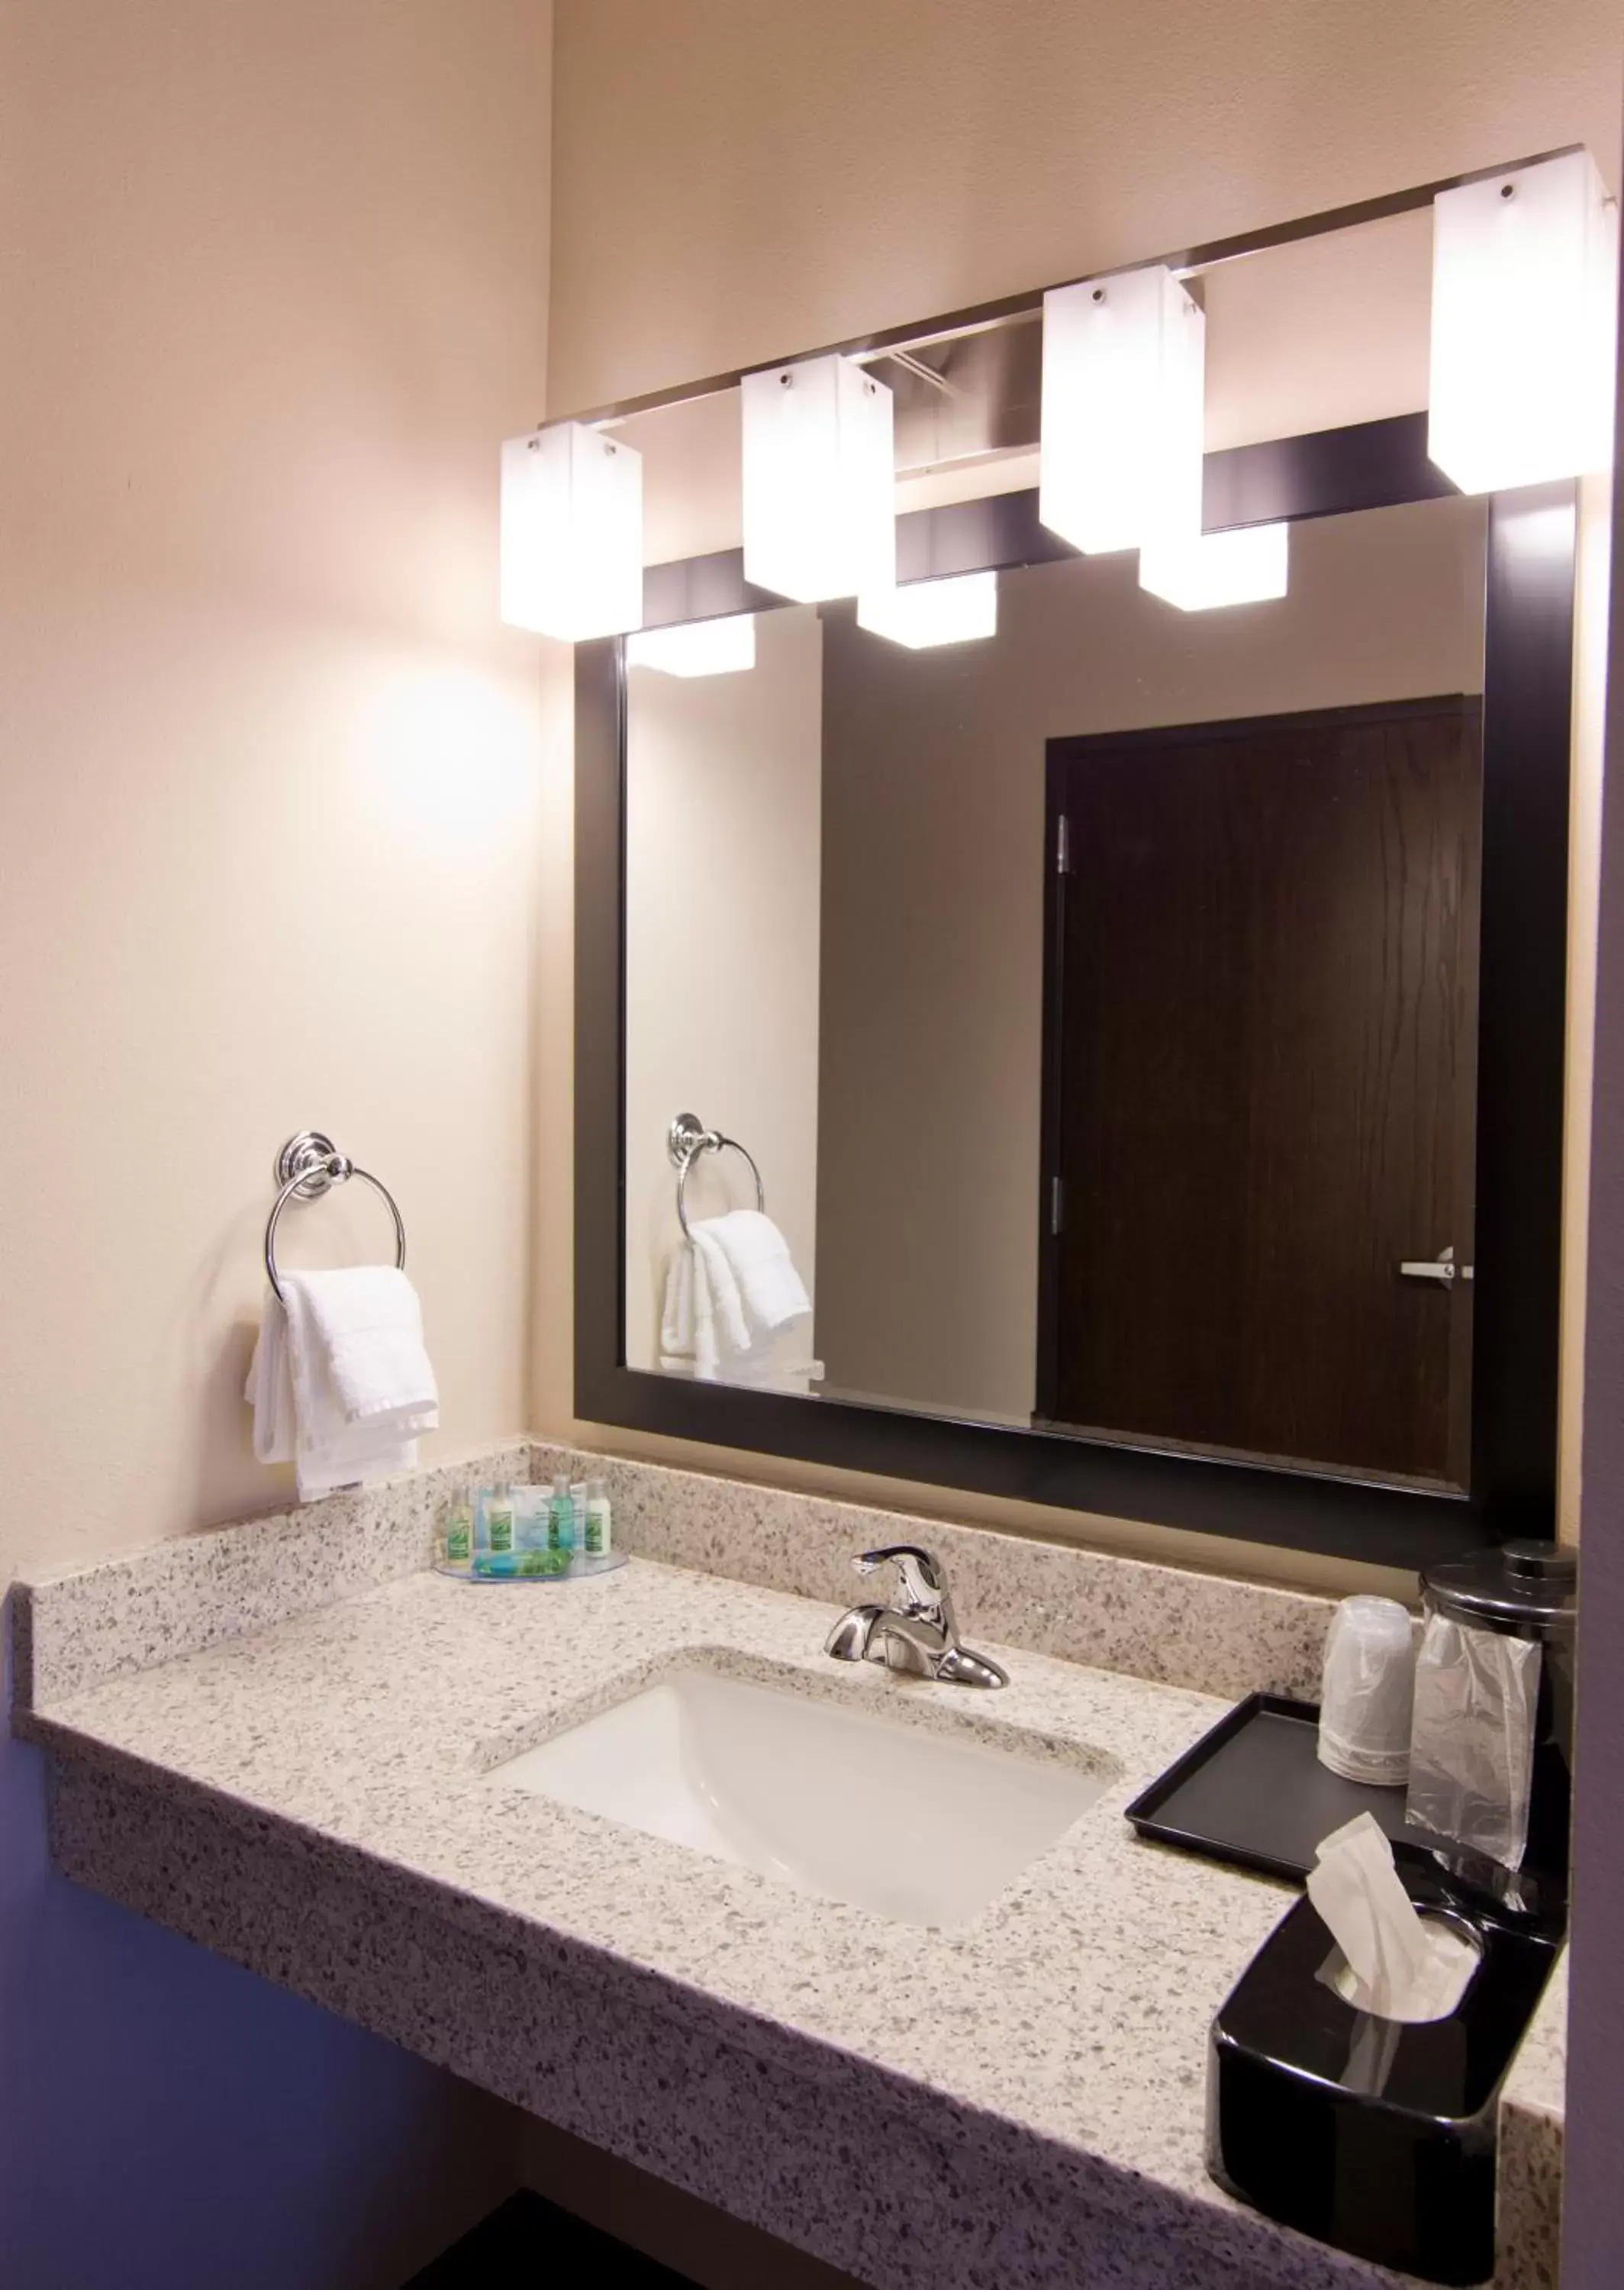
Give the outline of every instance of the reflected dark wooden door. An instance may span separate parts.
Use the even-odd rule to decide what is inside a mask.
[[[1481,754],[1479,702],[1460,697],[1050,743],[1051,929],[1046,976],[1044,1239],[1038,1372],[1039,1420],[1100,1435],[1397,1479],[1463,1486],[1468,1467],[1470,1286],[1400,1274],[1452,1247],[1457,1265],[1470,1266]]]

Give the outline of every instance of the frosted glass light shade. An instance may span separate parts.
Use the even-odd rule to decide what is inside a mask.
[[[636,450],[579,423],[564,422],[505,442],[501,450],[500,518],[500,615],[504,622],[568,641],[580,641],[634,629],[642,622],[643,546],[642,457]]]
[[[645,668],[684,678],[750,670],[756,665],[756,628],[754,615],[743,614],[634,632],[627,639],[627,665]]]
[[[1196,611],[1285,597],[1288,584],[1288,526],[1282,523],[1148,540],[1140,554],[1140,586],[1185,611]]]
[[[801,601],[817,601],[891,586],[895,581],[892,398],[890,389],[853,360],[833,354],[743,376],[741,384],[743,563],[746,581]]]
[[[1435,463],[1464,492],[1476,493],[1536,484],[1604,468],[1611,460],[1616,324],[1617,215],[1588,152],[1581,151],[1439,193],[1434,204],[1428,452]]]
[[[1186,522],[1192,450],[1196,492],[1194,521],[1197,530],[1204,408],[1204,316],[1165,266],[1154,267],[1050,291],[1044,296],[1041,404],[1039,515],[1044,524],[1087,554],[1137,547],[1154,531]]]
[[[859,595],[856,617],[860,626],[909,648],[918,649],[991,637],[997,632],[997,574],[989,569],[959,576],[919,581]]]

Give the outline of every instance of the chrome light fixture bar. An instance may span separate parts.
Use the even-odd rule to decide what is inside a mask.
[[[1441,194],[1466,184],[1493,180],[1576,152],[1580,147],[1566,146],[1552,151],[1518,156],[1494,168],[1469,171],[1250,232],[1180,248],[1152,259],[1180,278],[1278,248],[1429,208]],[[800,363],[831,354],[860,360],[880,357],[895,349],[920,351],[954,338],[1034,318],[1042,311],[1046,288],[1037,287],[928,318],[870,332],[794,357]],[[741,386],[747,369],[735,369],[581,411],[573,417],[587,425],[604,424],[731,391]],[[1140,261],[1098,273],[1093,282],[1150,266]]]

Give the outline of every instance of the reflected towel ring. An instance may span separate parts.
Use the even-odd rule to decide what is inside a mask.
[[[718,1132],[707,1130],[695,1116],[686,1113],[676,1116],[668,1131],[668,1149],[670,1159],[678,1171],[676,1188],[676,1213],[684,1237],[692,1237],[685,1209],[685,1185],[692,1165],[702,1152],[729,1150],[738,1153],[748,1162],[755,1181],[757,1211],[765,1213],[764,1189],[759,1169],[751,1153],[739,1141]]]
[[[277,1157],[276,1173],[281,1186],[267,1221],[264,1249],[266,1271],[274,1293],[285,1305],[286,1298],[278,1276],[275,1250],[276,1229],[284,1209],[291,1199],[313,1200],[353,1177],[362,1178],[380,1196],[389,1210],[395,1228],[397,1269],[404,1269],[406,1240],[404,1221],[395,1199],[382,1181],[335,1149],[330,1138],[318,1132],[300,1132],[289,1140]]]

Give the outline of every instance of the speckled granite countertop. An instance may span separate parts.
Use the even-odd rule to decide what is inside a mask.
[[[1345,2290],[1401,2278],[1293,2236],[1226,2198],[1203,2169],[1205,2038],[1212,2013],[1291,1899],[1287,1889],[1138,1841],[1120,1817],[1129,1798],[1220,1714],[1211,1696],[998,1646],[1013,1684],[993,1698],[828,1665],[820,1648],[833,1607],[637,1559],[620,1573],[563,1589],[470,1587],[414,1573],[186,1657],[115,1677],[20,1714],[19,1728],[54,1752],[53,1848],[66,1871],[887,2290],[1123,2284]],[[897,1925],[492,1782],[502,1760],[681,1664],[710,1666],[1110,1769],[1111,1786],[1064,1838],[968,1927],[940,1934]],[[1518,2149],[1526,2214],[1507,2222],[1503,2290],[1554,2279],[1541,2241],[1560,2170],[1559,2090],[1554,2142]],[[1548,2092],[1560,2030],[1534,2051],[1534,2121]]]

